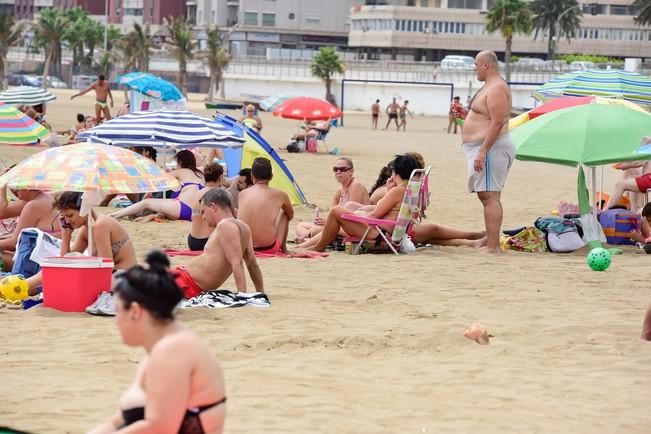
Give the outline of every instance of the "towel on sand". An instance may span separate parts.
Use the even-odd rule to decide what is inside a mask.
[[[256,307],[270,307],[271,304],[266,294],[261,292],[247,293],[236,293],[226,290],[214,290],[205,292],[197,296],[186,300],[182,300],[178,307],[185,308],[199,307],[218,308],[230,308],[246,306],[248,305]]]
[[[280,252],[271,254],[263,251],[256,251],[255,256],[260,259],[276,257],[283,258],[299,258],[310,259],[326,257],[328,256],[328,254],[319,252],[306,252],[294,253],[288,254]],[[204,252],[202,251],[180,250],[174,249],[165,249],[164,251],[169,257],[180,256],[198,256]]]

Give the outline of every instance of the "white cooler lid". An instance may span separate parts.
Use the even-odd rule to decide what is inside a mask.
[[[114,262],[108,259],[99,257],[92,257],[74,256],[72,257],[48,257],[41,261],[41,267],[66,268],[114,268]]]

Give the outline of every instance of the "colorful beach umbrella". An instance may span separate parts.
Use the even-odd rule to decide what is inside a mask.
[[[296,97],[288,100],[281,104],[273,113],[276,116],[280,116],[287,119],[305,120],[309,121],[334,119],[340,117],[341,113],[340,109],[326,101],[321,99],[310,97]]]
[[[138,92],[152,97],[161,99],[163,101],[179,101],[183,100],[183,96],[180,90],[173,84],[166,80],[148,73],[138,72],[132,72],[119,76],[118,83]]]
[[[650,159],[651,156],[637,153],[641,138],[651,132],[651,117],[644,113],[621,106],[604,104],[586,104],[558,110],[546,114],[533,121],[524,124],[511,133],[516,145],[516,159],[528,161],[537,161],[570,166],[579,166],[577,182],[577,195],[584,228],[591,247],[600,246],[596,220],[589,215],[590,202],[582,166],[592,166],[593,180],[595,176],[594,166],[618,162]],[[593,198],[595,193],[595,186],[593,182]]]
[[[0,108],[0,143],[7,144],[21,145],[36,144],[50,135],[50,131],[45,128],[40,124],[11,105],[2,105]]]
[[[648,158],[637,153],[641,137],[651,134],[651,116],[622,106],[597,104],[587,104],[554,111],[541,116],[534,121],[525,123],[511,133],[516,145],[516,158],[523,160],[541,161],[550,163],[573,166],[579,165],[594,166],[624,161],[642,160]]]
[[[41,88],[28,86],[19,87],[3,91],[0,95],[0,102],[3,102],[7,104],[22,105],[29,105],[31,106],[40,104],[46,102],[55,100],[57,97],[46,90]]]
[[[302,95],[297,93],[291,92],[286,93],[281,93],[264,99],[259,103],[260,108],[266,111],[272,111],[276,109],[280,105],[290,99],[302,96]]]
[[[62,147],[50,148],[29,157],[0,177],[0,185],[6,184],[13,189],[32,189],[56,191],[71,191],[84,192],[99,191],[105,194],[122,193],[133,193],[177,190],[180,186],[178,180],[159,167],[151,160],[127,149],[105,145],[81,143]]]
[[[603,104],[620,105],[646,114],[651,116],[651,114],[640,106],[636,104],[626,100],[615,98],[607,98],[595,96],[589,96],[577,97],[570,96],[566,97],[561,97],[550,100],[531,110],[521,114],[513,118],[509,121],[509,129],[512,130],[531,120],[536,118],[541,115],[560,109],[567,108],[579,105],[592,104],[590,103]]]
[[[111,120],[91,129],[84,131],[77,135],[78,140],[83,140],[126,147],[137,146],[149,146],[161,148],[169,148],[173,147],[179,149],[195,147],[240,147],[245,140],[229,129],[211,119],[197,115],[187,111],[155,110],[131,113]]]
[[[577,71],[557,76],[536,90],[532,96],[538,100],[545,101],[561,96],[587,96],[591,95],[612,98],[621,98],[642,105],[651,105],[651,79],[641,74],[620,70],[595,70]]]

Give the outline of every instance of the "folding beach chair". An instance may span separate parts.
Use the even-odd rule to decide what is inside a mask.
[[[354,242],[356,243],[353,254],[357,254],[365,241],[369,233],[372,229],[376,229],[383,240],[394,254],[398,255],[398,251],[395,247],[399,247],[402,240],[407,235],[414,223],[421,221],[424,216],[424,213],[429,203],[428,182],[428,176],[431,170],[431,165],[423,169],[417,169],[413,171],[408,182],[397,219],[393,220],[378,219],[352,214],[345,214],[341,217],[347,220],[366,224],[367,228],[363,235],[359,240],[355,239]],[[383,229],[379,226],[392,226],[393,230],[390,239]],[[348,241],[354,241],[349,238]]]

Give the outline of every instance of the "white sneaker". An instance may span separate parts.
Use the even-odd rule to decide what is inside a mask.
[[[101,303],[98,303],[97,310],[99,315],[110,316],[116,316],[116,309],[114,297],[112,293],[107,293],[107,297],[104,298]]]
[[[99,315],[98,306],[104,303],[106,298],[111,296],[111,294],[107,292],[102,292],[95,301],[94,303],[89,306],[85,309],[85,312],[90,314],[93,315]]]

